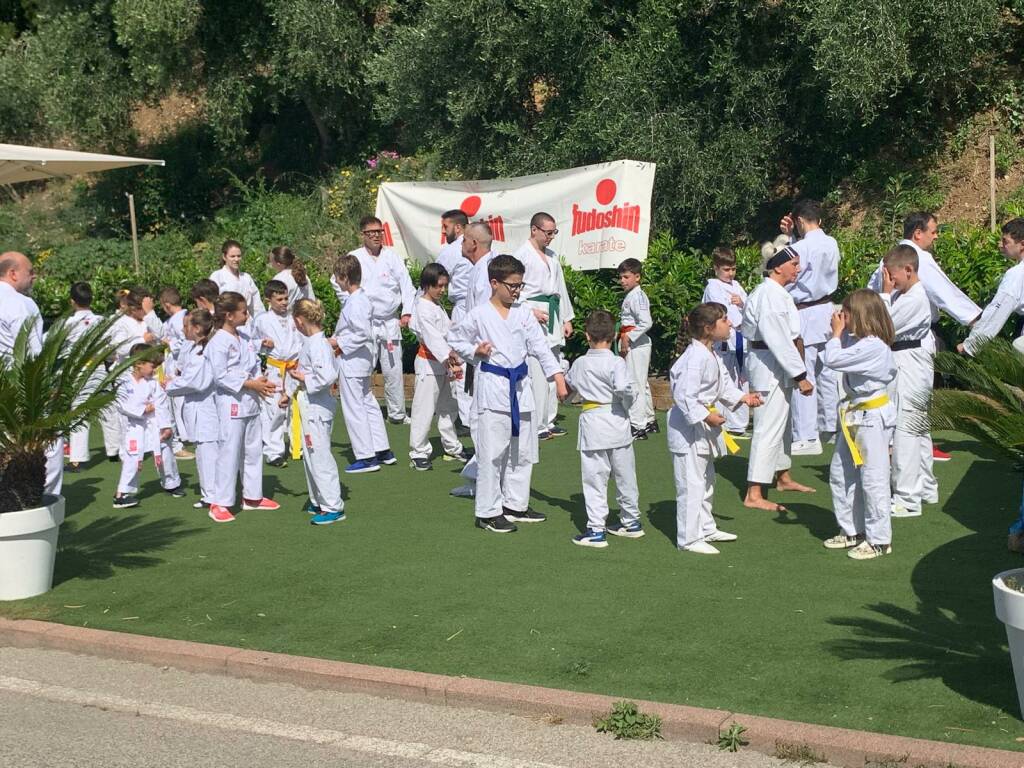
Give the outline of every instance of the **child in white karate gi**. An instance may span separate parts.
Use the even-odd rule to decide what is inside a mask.
[[[217,523],[232,522],[235,518],[230,509],[235,504],[239,474],[242,480],[242,510],[275,510],[281,508],[279,504],[263,496],[261,448],[260,398],[273,396],[278,388],[260,373],[257,343],[242,330],[249,318],[245,297],[231,290],[219,294],[216,304],[215,323],[219,328],[206,346],[204,353],[209,358],[217,388],[216,401],[220,425],[214,497],[209,509],[209,517]]]
[[[711,253],[715,277],[708,280],[702,299],[704,303],[715,302],[725,306],[732,329],[729,339],[716,345],[715,351],[722,359],[733,383],[743,392],[749,391],[743,363],[745,352],[742,331],[743,308],[748,295],[736,278],[736,259],[734,251],[727,247],[718,247]],[[743,404],[725,413],[725,428],[733,437],[742,439],[748,437],[749,409]]]
[[[360,259],[350,253],[336,259],[333,276],[336,284],[347,296],[338,319],[331,345],[341,352],[338,383],[343,416],[355,460],[344,472],[353,474],[379,471],[382,464],[393,465],[397,460],[390,448],[380,406],[373,395],[371,382],[376,344],[374,337],[372,308],[369,296],[361,288],[362,269]]]
[[[209,508],[214,499],[220,435],[220,418],[218,414],[212,365],[205,351],[214,329],[214,315],[203,309],[195,309],[187,314],[183,326],[185,340],[179,349],[178,362],[178,375],[167,384],[166,391],[173,398],[180,398],[182,402],[182,415],[179,423],[180,437],[195,444],[195,455],[201,498],[192,505],[197,509]]]
[[[293,420],[298,418],[294,410],[300,406],[291,397],[298,383],[290,374],[298,363],[299,352],[302,345],[302,337],[288,308],[289,293],[286,284],[277,280],[271,280],[266,285],[264,295],[269,309],[252,321],[254,338],[260,341],[260,352],[266,356],[266,376],[289,400],[289,408],[279,407],[278,401],[265,399],[261,403],[261,423],[263,438],[263,455],[268,465],[281,468],[287,464],[286,435],[290,436],[292,459],[297,460],[302,457],[301,440],[298,434],[299,423]]]
[[[871,559],[891,553],[892,536],[890,514],[890,465],[889,448],[896,422],[896,410],[889,398],[887,389],[896,376],[896,366],[890,346],[895,338],[893,323],[882,299],[870,289],[860,289],[847,296],[831,323],[832,335],[824,349],[824,364],[841,376],[844,395],[839,407],[839,432],[830,468],[830,485],[836,519],[840,528],[840,533],[823,542],[828,549],[849,549],[848,556],[860,560]]]
[[[292,312],[295,324],[304,339],[296,368],[291,373],[301,385],[295,395],[301,402],[299,410],[303,439],[303,464],[309,495],[307,511],[313,514],[312,525],[328,525],[345,519],[344,509],[337,463],[331,452],[331,437],[337,401],[330,389],[338,381],[338,368],[333,348],[326,339],[323,332],[324,310],[319,302],[300,298],[295,304]],[[287,406],[289,396],[283,395],[280,404]]]
[[[420,275],[421,294],[415,299],[410,327],[420,341],[415,364],[416,381],[412,407],[410,438],[410,452],[411,466],[418,471],[430,470],[432,449],[429,437],[430,427],[436,413],[439,432],[445,458],[465,461],[469,459],[456,433],[454,422],[459,408],[452,392],[451,380],[462,375],[462,363],[452,351],[445,337],[451,325],[449,317],[439,302],[449,284],[448,272],[440,263],[432,263],[425,266]]]
[[[734,453],[739,449],[733,439],[721,431],[726,419],[718,407],[733,409],[740,405],[756,408],[763,402],[757,393],[744,393],[736,387],[713,347],[728,339],[732,329],[725,305],[717,303],[703,303],[692,310],[682,324],[678,347],[684,351],[669,371],[674,404],[668,416],[668,445],[672,455],[677,507],[677,546],[680,550],[700,554],[719,554],[714,542],[736,541],[737,535],[717,529],[712,510],[715,476],[714,459],[727,451]]]
[[[491,300],[470,310],[466,317],[449,331],[448,342],[462,360],[477,364],[473,406],[476,417],[474,436],[478,466],[475,497],[476,527],[498,533],[515,532],[514,522],[542,522],[546,516],[528,507],[532,466],[538,459],[538,439],[536,426],[533,422],[534,394],[529,380],[527,356],[538,358],[544,376],[555,382],[557,396],[563,400],[567,394],[563,373],[531,308],[516,301],[523,289],[524,265],[512,255],[498,255],[487,266],[492,291]]]
[[[631,432],[634,439],[647,439],[648,434],[659,431],[649,384],[649,369],[652,347],[648,333],[653,325],[649,299],[641,287],[642,263],[634,258],[627,258],[618,267],[618,279],[624,293],[620,316],[620,326],[618,340],[618,352],[624,358],[632,380],[635,396],[630,411]]]
[[[207,279],[201,279],[194,284],[190,291],[190,295],[197,308],[203,309],[209,311],[212,316],[215,312],[215,303],[220,292],[218,285],[213,280]]]
[[[91,309],[93,294],[90,284],[86,282],[75,282],[70,289],[70,302],[72,313],[69,321],[68,344],[75,342],[92,326],[102,322],[102,317],[93,313]],[[80,472],[80,465],[89,461],[89,446],[90,426],[88,422],[70,434],[68,442],[68,464],[64,471],[74,473]],[[96,385],[104,379],[104,371],[102,367],[96,370],[79,400],[83,400],[96,389]]]
[[[634,383],[626,362],[611,349],[615,336],[615,319],[608,311],[596,310],[587,317],[584,330],[591,349],[574,362],[566,378],[567,388],[577,391],[583,399],[578,435],[583,491],[588,520],[586,531],[572,539],[576,545],[599,548],[607,547],[605,532],[632,539],[645,535],[639,519],[638,493],[629,414],[635,396]],[[609,476],[614,477],[620,510],[618,522],[607,525],[609,510],[607,499]]]
[[[167,348],[168,354],[164,364],[165,381],[170,382],[178,373],[180,350],[186,340],[184,332],[184,320],[187,313],[183,306],[180,292],[175,286],[167,286],[160,291],[158,299],[163,310],[168,319],[162,326],[161,339]],[[194,460],[194,454],[183,447],[181,431],[183,399],[179,396],[171,397],[171,402],[175,433],[173,439],[176,460]]]
[[[170,441],[172,432],[169,401],[163,389],[153,376],[163,357],[157,348],[144,343],[131,346],[128,356],[149,353],[133,365],[131,372],[125,374],[118,383],[116,405],[121,421],[121,444],[120,455],[122,467],[113,504],[113,508],[120,509],[138,506],[139,502],[137,496],[142,464],[147,454],[152,454],[164,490],[175,498],[185,497]]]
[[[277,246],[272,249],[268,258],[268,265],[271,270],[276,273],[274,279],[284,284],[288,292],[288,312],[292,310],[296,301],[302,298],[316,300],[315,294],[302,259],[296,256],[288,246]]]

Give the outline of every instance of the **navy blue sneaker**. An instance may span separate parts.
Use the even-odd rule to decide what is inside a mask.
[[[551,427],[548,431],[551,437],[555,438],[567,435],[567,430],[559,426],[556,425]]]
[[[303,511],[310,515],[316,515],[320,514],[322,510],[319,506],[315,504],[311,501],[307,501]]]
[[[187,495],[184,489],[181,485],[177,486],[177,487],[169,489],[165,489],[165,492],[174,498],[183,498]]]
[[[636,522],[626,527],[621,523],[617,522],[609,525],[606,530],[610,534],[622,537],[631,538],[638,538],[643,537],[645,533],[640,523]]]
[[[608,545],[604,531],[594,531],[588,528],[584,533],[573,537],[573,542],[580,546],[595,548],[606,548]]]
[[[412,468],[418,471],[428,471],[432,469],[432,461],[428,458],[412,458],[410,464]]]
[[[389,449],[376,452],[376,460],[382,464],[389,465],[393,465],[397,463],[397,460],[392,450]]]
[[[376,472],[380,470],[381,464],[377,458],[359,459],[346,467],[345,472],[350,474]]]
[[[326,525],[345,520],[345,516],[344,512],[321,512],[310,519],[311,525]]]

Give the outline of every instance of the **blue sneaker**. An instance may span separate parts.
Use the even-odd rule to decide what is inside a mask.
[[[350,474],[374,472],[379,471],[381,467],[380,462],[375,458],[369,459],[359,459],[346,467],[345,472]]]
[[[617,522],[612,524],[607,527],[607,533],[621,537],[632,538],[638,538],[643,537],[645,533],[640,523],[636,522],[628,526],[622,524]]]
[[[376,452],[376,460],[382,464],[389,465],[393,465],[397,463],[397,460],[392,450],[384,450]]]
[[[573,542],[578,545],[587,547],[598,548],[605,548],[608,546],[604,531],[594,531],[588,528],[584,533],[573,537]]]
[[[328,525],[336,522],[346,520],[344,512],[322,512],[312,517],[310,522],[314,525]]]
[[[311,501],[307,501],[303,511],[310,515],[316,515],[321,513],[322,509]]]

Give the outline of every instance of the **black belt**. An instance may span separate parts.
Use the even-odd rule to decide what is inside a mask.
[[[895,341],[891,346],[891,350],[895,352],[911,349],[920,348],[922,345],[922,339],[915,339],[913,340],[909,340]]]
[[[800,310],[832,302],[832,296],[829,295],[816,300],[796,303],[797,310]]]
[[[765,342],[760,340],[753,340],[749,343],[753,349],[764,350],[768,350],[769,348]]]

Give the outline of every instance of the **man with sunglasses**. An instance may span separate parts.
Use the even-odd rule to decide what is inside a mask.
[[[571,335],[574,311],[566,288],[562,266],[556,254],[549,246],[558,232],[554,218],[548,213],[538,212],[531,218],[529,239],[513,254],[525,267],[524,283],[520,300],[531,308],[547,339],[550,349],[556,360],[560,360],[566,337]],[[532,357],[528,361],[533,389],[535,409],[534,422],[538,430],[539,439],[544,440],[565,435],[567,431],[555,424],[558,403],[554,383],[544,376],[537,359]]]

